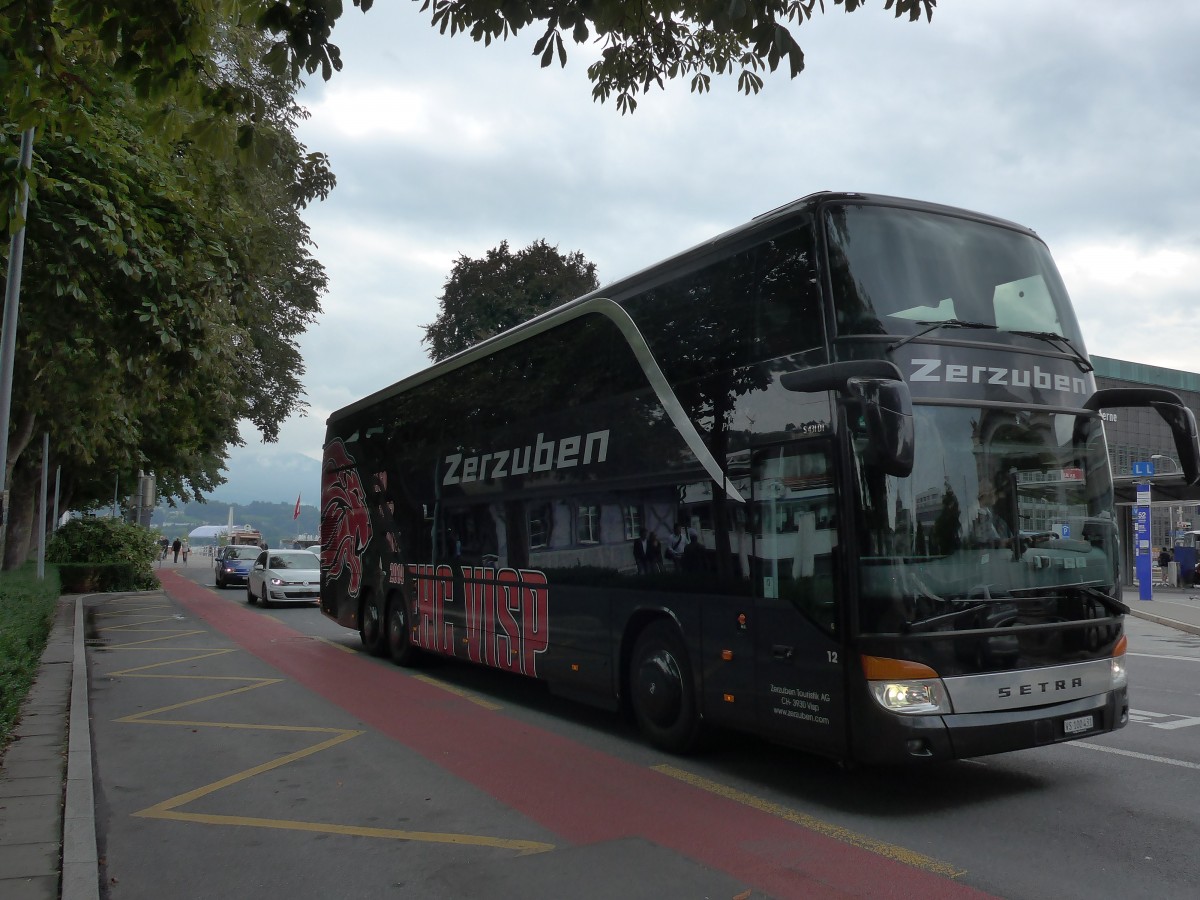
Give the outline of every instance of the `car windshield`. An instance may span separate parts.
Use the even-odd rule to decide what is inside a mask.
[[[246,560],[256,558],[260,551],[257,547],[245,546],[228,546],[225,551],[223,559],[235,559]]]
[[[289,554],[272,554],[269,559],[269,567],[273,569],[291,569],[314,570],[319,568],[319,561],[315,554],[304,552]]]

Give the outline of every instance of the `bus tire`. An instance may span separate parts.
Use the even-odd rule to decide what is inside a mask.
[[[666,620],[658,620],[648,625],[638,636],[630,661],[629,679],[630,705],[639,727],[654,746],[671,753],[684,753],[694,745],[699,729],[695,688],[686,648],[677,628]]]
[[[403,596],[398,594],[389,599],[386,618],[386,645],[388,655],[395,664],[404,667],[410,667],[416,664],[420,651],[412,645],[408,619],[407,606]]]
[[[387,649],[386,636],[384,626],[384,616],[380,606],[380,601],[374,592],[367,592],[360,603],[359,630],[360,639],[365,650],[372,656],[383,656]]]

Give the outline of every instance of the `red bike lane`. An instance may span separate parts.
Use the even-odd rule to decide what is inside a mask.
[[[698,787],[653,769],[632,764],[560,735],[515,720],[391,668],[318,641],[298,641],[300,633],[275,620],[228,601],[175,572],[164,569],[159,578],[170,597],[245,650],[389,738],[396,741],[561,837],[563,843],[581,847],[635,836],[669,849],[777,898],[840,898],[849,897],[978,900],[992,896],[947,877],[884,855],[889,848],[874,852],[797,824],[803,813],[790,818]]]

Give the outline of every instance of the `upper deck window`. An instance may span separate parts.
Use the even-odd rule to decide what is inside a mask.
[[[951,216],[891,207],[839,206],[826,210],[825,221],[838,334],[886,334],[906,336],[940,322],[955,322],[1007,331],[1031,331],[1061,335],[1081,348],[1079,329],[1063,283],[1046,246],[1034,236],[1005,227]]]

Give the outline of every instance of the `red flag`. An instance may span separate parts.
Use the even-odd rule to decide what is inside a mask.
[[[294,520],[298,519],[300,514],[301,495],[299,493],[297,499],[295,506],[293,517]]]

